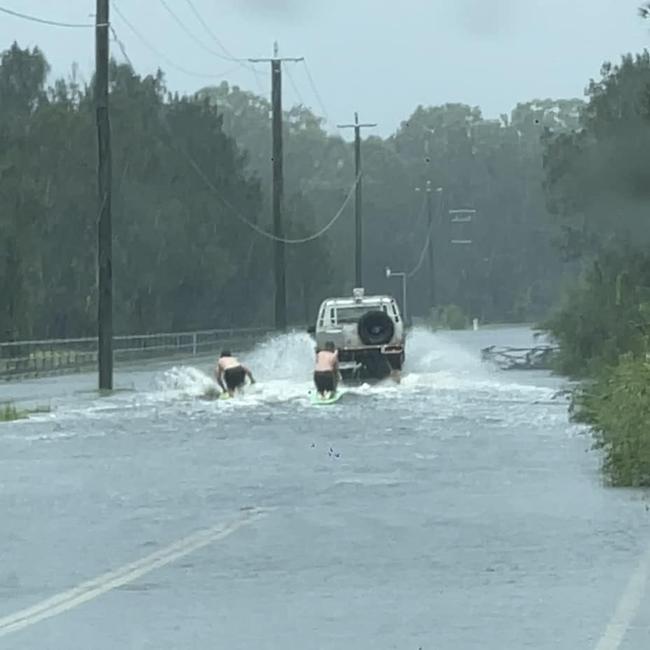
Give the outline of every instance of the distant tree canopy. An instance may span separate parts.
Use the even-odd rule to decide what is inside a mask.
[[[244,220],[270,232],[271,141],[268,100],[224,83],[186,98],[168,92],[162,73],[141,77],[128,66],[111,63],[110,82],[113,147],[115,319],[117,333],[174,330],[273,323],[272,242],[251,229]],[[390,138],[369,137],[363,142],[364,268],[366,290],[400,293],[384,273],[385,265],[404,272],[416,268],[428,231],[424,189],[427,181],[443,190],[432,195],[436,304],[456,304],[484,320],[514,321],[541,317],[553,302],[563,272],[543,189],[543,136],[551,129],[572,143],[582,108],[581,100],[524,102],[499,120],[484,120],[479,109],[459,104],[417,108]],[[4,307],[0,313],[0,338],[89,335],[95,333],[96,229],[96,138],[91,85],[80,85],[74,77],[47,85],[48,65],[42,52],[13,45],[0,56],[0,290]],[[354,184],[354,156],[351,144],[325,130],[324,121],[302,105],[285,112],[285,228],[287,238],[307,237],[329,224]],[[320,299],[353,289],[353,201],[329,230],[315,241],[287,247],[290,322],[302,324],[312,319]],[[410,306],[416,315],[429,313],[432,275],[426,261],[410,281]],[[472,222],[456,223],[448,212],[455,208],[476,209]],[[452,245],[457,239],[472,240],[470,245]]]
[[[237,218],[261,223],[263,202],[260,181],[246,170],[246,153],[223,131],[221,114],[205,100],[168,94],[161,74],[141,78],[130,67],[111,64],[111,123],[113,138],[113,188],[115,313],[117,332],[161,331],[270,322],[273,284],[269,274],[271,245]],[[39,336],[73,336],[95,332],[96,230],[96,139],[91,88],[58,79],[52,87],[46,87],[47,64],[40,50],[22,50],[15,44],[0,57],[0,289],[4,308],[0,313],[0,332],[4,338]],[[304,251],[323,260],[318,276],[328,278],[327,255],[318,241]],[[303,263],[305,283],[315,277],[317,270]],[[198,166],[205,178],[197,174],[189,160]]]
[[[546,128],[567,132],[577,126],[582,102],[578,100],[542,100],[523,103],[499,120],[484,120],[478,108],[459,104],[417,108],[395,134],[385,139],[370,135],[363,143],[364,249],[364,273],[366,288],[371,291],[396,291],[396,287],[385,279],[384,266],[407,271],[416,267],[428,230],[424,190],[427,180],[442,190],[433,197],[436,294],[438,303],[455,303],[485,320],[528,320],[544,314],[554,298],[562,270],[546,208],[543,189],[542,140]],[[287,193],[300,194],[318,226],[326,224],[337,210],[355,176],[352,147],[338,136],[325,133],[323,121],[299,105],[287,113],[285,124],[286,176]],[[202,90],[198,96],[209,98],[223,116],[224,130],[249,152],[249,168],[270,191],[270,140],[268,126],[269,102],[224,82],[219,86]],[[351,291],[353,271],[353,224],[351,207],[326,236],[333,263],[333,286],[339,291]],[[426,262],[410,282],[411,306],[419,315],[428,313],[431,276]],[[448,210],[456,208],[472,208],[478,211],[472,224],[452,223]],[[451,240],[471,238],[471,246],[454,246]]]
[[[600,81],[591,81],[587,92],[590,99],[582,114],[579,129],[549,139],[545,157],[549,206],[553,214],[560,219],[567,235],[567,244],[577,253],[593,253],[609,242],[646,240],[650,234],[650,224],[647,218],[648,201],[650,196],[650,56],[647,51],[635,56],[626,55],[618,65],[604,64]]]

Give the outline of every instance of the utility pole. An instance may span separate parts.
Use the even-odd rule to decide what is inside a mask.
[[[96,63],[95,86],[96,117],[98,141],[98,200],[99,204],[98,223],[98,354],[99,390],[113,390],[113,325],[112,302],[112,234],[111,211],[111,151],[110,128],[108,104],[109,44],[109,0],[96,0]]]
[[[433,202],[433,192],[437,193],[439,197],[436,215],[440,213],[440,202],[443,190],[442,187],[433,188],[431,180],[426,180],[424,187],[426,194],[427,228],[428,235],[427,239],[429,279],[428,285],[429,289],[429,307],[434,309],[436,302],[436,282],[435,259],[435,243],[436,239],[434,231],[433,221],[434,217]],[[422,189],[419,185],[414,190],[419,193]],[[425,151],[428,149],[425,145]]]
[[[354,128],[355,136],[355,180],[356,184],[355,199],[355,287],[363,288],[362,244],[363,238],[362,207],[361,157],[361,129],[378,126],[374,123],[359,123],[358,114],[356,111],[354,115],[355,119],[354,124],[345,124],[337,125],[338,128]]]
[[[431,181],[427,180],[426,185],[426,189],[429,241],[428,248],[429,276],[429,296],[430,308],[436,307],[436,283],[435,260],[435,243],[436,239],[434,235],[433,220],[433,202],[432,197],[434,192]],[[435,191],[438,195],[437,215],[440,215],[443,188],[438,186]]]
[[[459,209],[450,209],[449,214],[451,218],[451,224],[473,224],[473,219],[477,212],[474,208],[461,208]],[[469,247],[473,245],[473,240],[468,236],[472,233],[466,231],[463,237],[462,229],[465,227],[460,225],[461,232],[456,236],[451,239],[451,244],[456,246]],[[461,276],[461,281],[460,285],[462,293],[466,295],[468,291],[467,270],[466,265],[469,258],[465,257],[465,262],[462,269]],[[466,309],[468,313],[472,311],[472,307],[471,295],[469,298],[466,296],[462,306]]]
[[[435,281],[434,258],[433,214],[432,213],[432,185],[431,180],[426,180],[426,192],[428,233],[428,255],[429,277],[429,308],[432,309],[435,305]]]
[[[282,116],[282,62],[302,62],[303,57],[289,57],[279,58],[278,53],[278,46],[277,41],[274,45],[274,54],[272,58],[256,59],[248,59],[251,63],[271,62],[272,86],[272,192],[273,229],[275,239],[274,250],[275,306],[275,328],[281,331],[286,329],[287,323],[286,309],[287,305],[286,294],[286,268],[284,234],[282,219],[283,209],[283,192],[284,188],[283,167]]]

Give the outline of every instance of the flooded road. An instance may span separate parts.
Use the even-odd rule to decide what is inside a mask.
[[[50,648],[66,650],[163,649],[446,649],[629,650],[649,647],[650,600],[644,596],[650,521],[643,493],[605,489],[600,483],[599,460],[583,430],[569,423],[560,380],[543,373],[503,373],[480,364],[480,348],[486,345],[521,345],[532,338],[523,328],[436,335],[416,329],[409,341],[407,369],[402,383],[350,388],[336,406],[314,408],[308,398],[312,346],[308,337],[296,333],[266,342],[245,357],[260,382],[239,399],[219,403],[199,398],[211,385],[209,363],[123,372],[115,382],[126,390],[106,399],[95,398],[93,374],[0,386],[4,397],[50,401],[54,410],[32,420],[0,425],[0,515],[2,519],[2,557],[0,565],[0,647],[15,650]]]

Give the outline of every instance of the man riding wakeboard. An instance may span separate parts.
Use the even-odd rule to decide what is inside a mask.
[[[215,371],[215,377],[218,384],[222,391],[227,392],[233,398],[235,391],[243,387],[247,376],[252,384],[256,383],[250,370],[245,366],[227,349],[221,352]]]
[[[327,341],[323,349],[316,349],[316,362],[314,372],[314,381],[317,392],[321,398],[325,398],[329,394],[330,398],[336,394],[339,376],[338,357],[338,353],[333,342]]]

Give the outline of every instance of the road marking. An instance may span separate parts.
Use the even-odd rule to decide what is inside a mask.
[[[165,566],[202,548],[227,537],[262,516],[262,512],[255,511],[225,525],[220,524],[188,536],[139,560],[103,574],[32,606],[0,619],[0,637],[7,635],[77,607],[109,591],[129,583],[158,568]]]
[[[615,650],[619,649],[629,628],[636,616],[644,596],[650,564],[650,545],[630,578],[617,606],[616,610],[608,625],[595,650]]]

